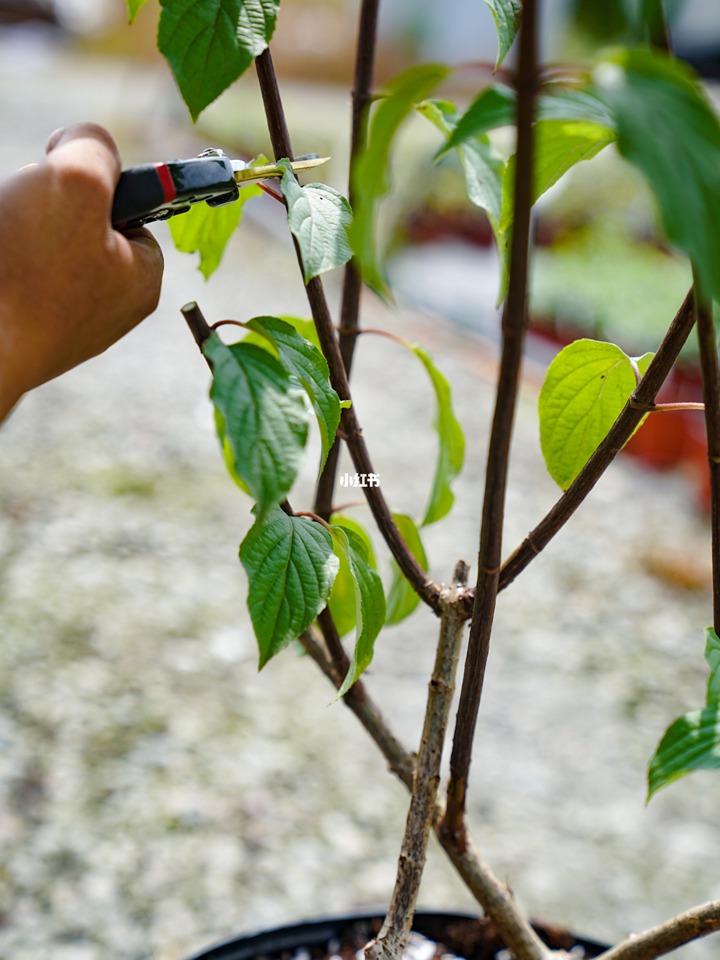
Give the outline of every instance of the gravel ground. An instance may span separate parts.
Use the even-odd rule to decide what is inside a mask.
[[[176,960],[221,937],[263,925],[383,903],[389,895],[405,809],[405,797],[356,723],[311,664],[290,649],[258,675],[236,547],[250,524],[249,504],[225,476],[217,451],[206,394],[209,377],[177,309],[197,297],[209,318],[307,311],[292,252],[251,224],[244,225],[217,277],[205,286],[189,259],[172,253],[164,227],[156,229],[168,256],[164,296],[158,313],[108,354],[27,397],[0,434],[0,955],[8,960]],[[707,564],[709,536],[681,478],[651,476],[623,460],[560,537],[501,598],[473,769],[471,814],[480,848],[530,911],[608,942],[720,893],[720,780],[705,773],[675,785],[644,807],[645,765],[666,723],[704,697],[703,630],[711,615]],[[0,72],[1,172],[36,158],[51,128],[73,119],[98,118],[127,140],[126,157],[168,148],[176,99],[162,72],[109,68],[60,56],[22,69],[6,59]],[[426,536],[434,576],[446,580],[457,558],[474,559],[485,440],[492,393],[492,359],[483,343],[432,316],[388,311],[368,299],[366,320],[426,344],[450,379],[470,450],[453,515]],[[386,494],[394,507],[418,512],[427,491],[431,406],[422,371],[394,346],[366,337],[358,357],[356,403]],[[434,624],[421,612],[383,637],[367,683],[398,733],[414,746],[433,649]],[[557,496],[539,457],[533,381],[529,379],[520,409],[509,495],[509,550]],[[440,853],[433,849],[422,896],[423,905],[461,909],[472,905]],[[292,501],[307,503],[314,453]],[[695,590],[673,584],[672,570],[694,572]],[[718,948],[707,942],[682,955],[709,959]],[[146,113],[127,114],[133,96]]]

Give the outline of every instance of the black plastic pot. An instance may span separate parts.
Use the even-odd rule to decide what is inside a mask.
[[[369,914],[306,921],[224,941],[192,956],[190,960],[291,960],[293,953],[302,950],[307,952],[313,960],[317,960],[328,953],[338,953],[340,943],[359,949],[380,929],[382,917]],[[495,960],[504,948],[492,924],[487,920],[466,914],[441,913],[417,911],[413,927],[415,931],[446,946],[450,952],[470,960]],[[577,937],[561,929],[537,924],[536,929],[543,940],[553,949],[584,948],[585,954],[578,954],[578,960],[591,960],[607,950],[609,946]]]

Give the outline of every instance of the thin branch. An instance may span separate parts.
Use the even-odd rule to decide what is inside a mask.
[[[429,685],[424,722],[411,798],[391,901],[380,934],[364,948],[366,960],[399,960],[408,941],[427,855],[427,846],[431,829],[433,825],[440,779],[440,768],[451,704],[455,686],[455,677],[463,627],[465,622],[460,601],[467,583],[468,567],[461,560],[456,569],[452,586],[445,589],[441,595],[442,614],[435,663]]]
[[[440,613],[439,600],[440,589],[420,566],[405,542],[394,520],[380,487],[367,486],[365,495],[379,530],[401,570],[418,594],[436,613]],[[317,276],[306,283],[306,291],[322,351],[328,363],[331,384],[342,400],[351,399],[349,384],[322,283]],[[276,159],[293,156],[270,50],[266,49],[255,61]],[[354,407],[352,404],[342,412],[342,428],[356,471],[362,474],[376,473],[371,460]],[[297,241],[295,246],[299,261],[301,256]]]
[[[182,306],[181,311],[200,351],[202,352],[204,343],[213,334],[213,329],[207,322],[197,303],[192,301]]]
[[[507,587],[543,549],[571,517],[630,438],[645,414],[652,409],[656,395],[665,381],[694,325],[693,293],[690,289],[640,383],[613,426],[571,485],[505,563],[501,571],[499,589]]]
[[[700,362],[702,378],[710,478],[712,543],[711,542],[713,601],[713,625],[716,633],[720,634],[720,373],[717,350],[717,341],[712,314],[712,305],[701,299],[696,283],[696,317]]]
[[[348,196],[351,208],[355,208],[354,174],[357,160],[366,142],[368,108],[372,98],[379,0],[363,0],[360,8],[352,99],[352,112]],[[339,346],[346,374],[349,379],[356,340],[355,333],[359,325],[359,313],[362,279],[354,256],[345,267],[340,315]],[[332,502],[340,450],[340,444],[336,442],[330,451],[324,468],[318,482],[315,498],[315,512],[328,518],[332,510]]]
[[[348,196],[350,204],[354,210],[357,198],[354,183],[355,168],[359,157],[366,144],[367,134],[368,112],[372,97],[375,61],[379,0],[362,0],[360,10],[352,101],[352,115]],[[346,370],[349,376],[355,342],[352,333],[358,325],[361,278],[354,259],[346,266],[340,317],[340,346]]]
[[[690,942],[720,930],[720,901],[714,901],[692,908],[660,925],[639,934],[632,935],[626,940],[602,954],[599,960],[655,960]]]
[[[502,322],[503,340],[495,408],[489,444],[474,607],[450,764],[451,775],[448,790],[448,823],[451,830],[460,829],[464,811],[473,740],[481,697],[495,610],[501,564],[505,498],[512,431],[519,389],[524,340],[527,324],[527,294],[533,174],[533,122],[537,85],[536,0],[523,0],[517,82],[517,141],[514,189],[514,215],[511,241],[508,292]]]
[[[268,131],[276,160],[283,158],[294,159],[289,131],[277,81],[270,48],[266,48],[255,60],[255,64],[268,127]]]

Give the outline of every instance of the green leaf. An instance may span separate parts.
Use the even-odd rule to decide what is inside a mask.
[[[226,434],[225,423],[223,416],[219,413],[218,409],[214,407],[214,420],[216,431],[220,444],[224,463],[230,476],[239,488],[249,496],[252,496],[251,492],[244,480],[239,475],[236,468],[235,455],[231,444]]]
[[[570,120],[584,121],[614,130],[615,120],[612,112],[604,101],[587,88],[554,82],[545,84],[538,99],[537,120]],[[482,91],[459,119],[440,154],[490,130],[515,123],[516,99],[514,90],[501,84],[495,84]]]
[[[339,566],[338,559],[334,554],[332,538],[324,526],[307,518],[289,516],[276,506],[263,519],[258,517],[240,547],[240,558],[249,578],[248,606],[259,647],[259,668],[263,667],[270,659],[302,633],[326,606]]]
[[[161,14],[158,35],[158,48],[168,61],[193,120],[250,66],[256,56],[266,49],[274,31],[281,0],[161,0]]]
[[[274,317],[256,317],[247,322],[248,328],[261,334],[271,341],[278,351],[280,361],[287,371],[295,376],[307,393],[315,411],[322,442],[321,471],[324,465],[330,448],[334,442],[341,412],[339,397],[329,382],[329,369],[324,356],[315,345],[301,336],[289,323]]]
[[[539,398],[540,438],[542,451],[550,474],[562,489],[567,489],[605,436],[630,397],[637,383],[633,362],[621,349],[613,344],[581,339],[564,348],[550,364]],[[647,354],[635,362],[640,373],[645,373],[653,354]]]
[[[520,26],[522,14],[522,0],[484,0],[490,9],[494,18],[498,35],[498,54],[496,64],[496,70],[500,67],[512,45]]]
[[[591,159],[615,139],[614,133],[607,128],[590,122],[553,119],[539,121],[536,125],[533,204],[570,169],[580,161]],[[515,156],[508,161],[505,171],[502,190],[502,214],[500,222],[500,233],[506,233],[512,225],[514,202]]]
[[[187,213],[169,220],[170,233],[177,251],[184,253],[198,252],[200,256],[199,269],[207,281],[218,267],[229,239],[241,221],[244,205],[249,200],[263,193],[257,185],[249,185],[241,190],[237,201],[217,207],[212,207],[202,202],[194,204]]]
[[[384,269],[381,267],[382,257],[375,235],[376,210],[379,202],[390,190],[389,164],[392,145],[399,128],[417,102],[424,100],[449,72],[447,66],[423,65],[409,70],[396,77],[388,87],[386,96],[380,101],[371,118],[366,147],[359,157],[353,172],[353,185],[356,201],[350,233],[351,246],[357,258],[364,281],[383,296],[388,290]]]
[[[243,343],[227,346],[214,334],[203,344],[203,352],[213,367],[213,380],[210,396],[224,424],[223,444],[226,439],[232,450],[235,470],[258,503],[260,515],[285,498],[293,484],[307,438],[309,411],[305,393],[274,357],[256,345]]]
[[[279,318],[293,327],[304,339],[309,341],[320,350],[320,345],[315,325],[313,319],[305,318],[282,314]]]
[[[126,4],[128,9],[129,22],[133,23],[139,11],[145,4],[148,0],[126,0]]]
[[[691,772],[703,769],[720,769],[720,705],[715,703],[702,710],[692,711],[677,719],[668,729],[662,739],[650,763],[648,771],[648,801],[661,788]]]
[[[552,82],[545,85],[538,104],[538,120],[569,120],[585,121],[604,127],[611,131],[615,131],[615,118],[605,102],[584,86],[570,85],[559,82]]]
[[[707,627],[705,657],[710,669],[705,708],[687,713],[672,723],[664,735],[648,767],[648,801],[661,788],[691,772],[702,769],[720,769],[720,639],[712,627]]]
[[[614,133],[606,127],[580,120],[540,120],[535,125],[535,139],[534,180],[532,202],[534,203],[570,169],[582,160],[590,160],[615,139]],[[496,234],[501,270],[499,303],[506,294],[509,275],[510,238],[512,227],[515,203],[515,156],[508,160],[503,179],[500,224]]]
[[[288,160],[283,160],[278,163],[284,170],[280,186],[287,203],[287,222],[300,247],[305,282],[322,273],[340,266],[349,260],[352,255],[347,233],[352,220],[352,213],[348,202],[338,191],[317,182],[300,187]]]
[[[495,128],[515,124],[516,99],[514,90],[503,85],[497,84],[485,88],[470,105],[465,113],[459,118],[446,143],[439,153],[455,148],[466,141],[479,136]]]
[[[339,554],[340,566],[328,604],[338,632],[341,637],[351,632],[356,626],[357,620],[355,582],[347,557],[342,552]],[[352,518],[337,514],[332,517],[330,525],[336,525],[353,532],[362,543],[365,551],[365,558],[373,569],[378,569],[370,537],[362,526]]]
[[[455,148],[463,169],[468,196],[472,203],[486,212],[495,231],[500,219],[504,162],[485,135],[480,135],[466,140]],[[457,115],[453,104],[444,101],[428,100],[418,105],[417,110],[428,119],[447,137],[451,135],[457,124]]]
[[[413,612],[420,602],[420,598],[403,574],[395,561],[391,559],[392,579],[387,600],[386,624],[391,625],[401,622]],[[405,514],[393,514],[393,518],[402,536],[411,552],[422,568],[427,571],[428,563],[425,551],[421,540],[419,531],[413,519]]]
[[[696,78],[686,66],[664,55],[644,49],[621,52],[600,66],[595,74],[599,92],[616,118],[619,152],[643,173],[655,196],[667,239],[689,257],[695,268],[701,294],[705,299],[720,297],[720,122]]]
[[[486,210],[495,236],[501,268],[499,303],[505,295],[508,277],[509,235],[512,223],[515,168],[515,158],[511,157],[506,166],[498,159],[484,133],[492,128],[514,122],[515,106],[515,92],[498,84],[484,90],[462,117],[453,121],[445,110],[444,120],[452,131],[438,156],[450,149],[457,150],[464,168],[468,194],[472,202]],[[584,90],[556,87],[540,98],[538,113],[541,118],[535,125],[536,141],[534,202],[578,161],[589,159],[614,140],[613,121],[605,104]],[[500,188],[495,184],[500,177]]]
[[[364,542],[355,532],[347,527],[333,526],[331,531],[335,553],[347,562],[354,585],[356,624],[355,647],[349,670],[338,693],[338,697],[342,697],[363,673],[372,660],[375,641],[385,621],[386,609],[385,598],[381,579],[369,563]]]

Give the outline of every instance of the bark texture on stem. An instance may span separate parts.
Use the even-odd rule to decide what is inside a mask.
[[[453,585],[442,592],[440,600],[442,609],[435,663],[429,685],[422,736],[419,748],[411,799],[391,902],[381,932],[365,949],[366,960],[400,960],[409,937],[426,859],[428,839],[433,825],[440,779],[440,767],[455,683],[455,677],[464,619],[460,602],[467,582],[468,567],[461,561],[456,568]]]
[[[671,370],[694,325],[693,292],[690,289],[639,385],[613,426],[571,485],[552,508],[504,564],[500,576],[499,590],[507,587],[544,548],[570,518],[594,487],[610,464],[628,441],[643,417],[652,407],[656,396]]]
[[[524,340],[527,323],[527,290],[533,179],[533,119],[538,76],[536,42],[536,0],[523,0],[520,34],[519,64],[516,81],[517,99],[517,140],[514,191],[514,216],[511,241],[508,291],[502,321],[503,339],[495,407],[488,452],[474,607],[450,765],[450,783],[448,789],[448,826],[459,831],[464,813],[473,739],[476,725],[489,649],[501,567],[505,498],[512,432],[519,389]]]
[[[720,929],[720,901],[714,901],[693,908],[656,927],[639,934],[633,935],[618,945],[602,954],[599,960],[655,960],[692,941],[703,937]]]

